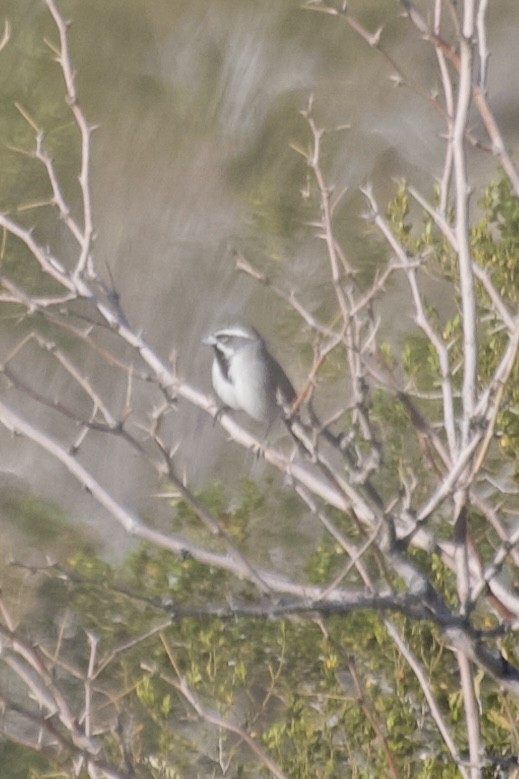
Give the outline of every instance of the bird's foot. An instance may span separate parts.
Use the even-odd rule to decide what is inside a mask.
[[[251,446],[252,451],[257,459],[263,458],[264,459],[268,444],[268,442],[266,439],[261,442],[256,442]]]
[[[224,414],[229,412],[232,409],[228,406],[224,405],[219,408],[213,418],[213,427],[218,422],[219,422]]]

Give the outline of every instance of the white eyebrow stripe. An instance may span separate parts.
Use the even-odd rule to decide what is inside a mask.
[[[215,332],[214,336],[217,338],[221,336],[239,337],[250,340],[254,340],[254,335],[250,332],[241,327],[238,326],[234,327],[224,328]]]

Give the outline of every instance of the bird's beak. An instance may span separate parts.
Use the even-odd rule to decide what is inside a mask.
[[[213,346],[216,344],[216,338],[212,335],[202,338],[202,342],[204,345]]]

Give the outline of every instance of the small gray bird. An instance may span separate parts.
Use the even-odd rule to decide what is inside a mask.
[[[204,339],[203,343],[213,347],[215,355],[212,367],[212,381],[215,392],[225,405],[233,409],[243,411],[256,420],[271,426],[277,416],[287,414],[296,397],[293,386],[280,365],[269,352],[264,340],[254,328],[241,325],[222,328]]]

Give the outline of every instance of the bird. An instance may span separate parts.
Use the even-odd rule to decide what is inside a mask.
[[[251,418],[270,427],[279,416],[286,419],[296,398],[296,393],[289,379],[283,369],[269,351],[265,341],[255,328],[238,324],[220,329],[203,339],[203,343],[213,348],[212,381],[214,390],[225,407],[244,412]]]

